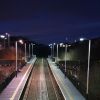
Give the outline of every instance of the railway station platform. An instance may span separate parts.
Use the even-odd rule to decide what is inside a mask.
[[[15,76],[12,80],[7,86],[0,94],[0,100],[19,100],[19,99],[21,95],[23,90],[28,78],[33,66],[34,62],[36,61],[36,57],[34,58],[33,58],[22,68],[21,72],[18,72],[17,77]]]
[[[30,62],[27,63],[25,67],[23,67],[22,71],[18,73],[17,77],[14,77],[7,87],[1,92],[3,93],[0,93],[0,100],[19,100],[24,88],[27,81],[30,73],[32,69],[33,65],[36,60],[36,58],[32,59],[31,58]],[[52,60],[48,58],[49,59],[47,59],[50,66],[50,68],[53,74],[60,89],[63,95],[65,100],[86,100],[82,95],[71,82],[66,76],[65,78],[65,76],[62,72],[58,67],[59,66],[56,66],[54,62],[50,61]]]
[[[59,66],[55,66],[57,65],[53,62],[52,62],[50,58],[49,58],[47,59],[52,72],[59,87],[63,95],[65,100],[86,100],[82,95],[77,89],[71,82],[67,77],[66,78],[62,71],[57,67]]]

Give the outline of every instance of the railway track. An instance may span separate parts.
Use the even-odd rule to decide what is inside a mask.
[[[22,100],[64,100],[64,99],[60,90],[56,82],[50,69],[48,65],[48,63],[46,59],[37,59],[37,60],[34,65],[33,69],[28,82],[25,88],[25,90],[21,99]]]

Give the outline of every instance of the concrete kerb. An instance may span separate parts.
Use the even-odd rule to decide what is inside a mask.
[[[61,92],[65,100],[66,100],[66,98],[61,88],[55,75],[54,72],[53,73],[49,60],[48,63],[50,67],[54,77],[60,90],[61,90]],[[48,59],[47,58],[47,60],[48,60]]]
[[[11,98],[10,98],[10,100],[20,100],[21,94],[22,94],[23,90],[27,81],[27,79],[29,78],[29,75],[32,69],[32,65],[35,63],[36,60],[36,58],[32,61],[32,63],[29,65],[29,67],[25,73],[22,79],[21,80],[17,88],[16,89]],[[20,92],[19,92],[20,89]],[[23,81],[25,81],[23,82]],[[23,84],[22,84],[23,83]],[[21,86],[22,86],[22,87]],[[21,88],[20,87],[21,87]]]

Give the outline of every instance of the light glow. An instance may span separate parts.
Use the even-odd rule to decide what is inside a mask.
[[[23,40],[19,40],[20,43],[23,44]]]
[[[80,38],[80,41],[84,41],[86,39],[84,38]]]
[[[64,46],[63,45],[63,43],[60,43],[60,47]]]
[[[0,35],[0,37],[4,39],[6,37],[4,35]]]

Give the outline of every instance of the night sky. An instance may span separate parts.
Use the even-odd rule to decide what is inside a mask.
[[[47,44],[55,42],[61,42],[78,40],[80,36],[81,37],[91,38],[100,36],[100,0],[0,0],[0,34],[7,32],[11,34],[12,35],[22,35],[28,37],[29,37],[29,39],[39,42]]]

